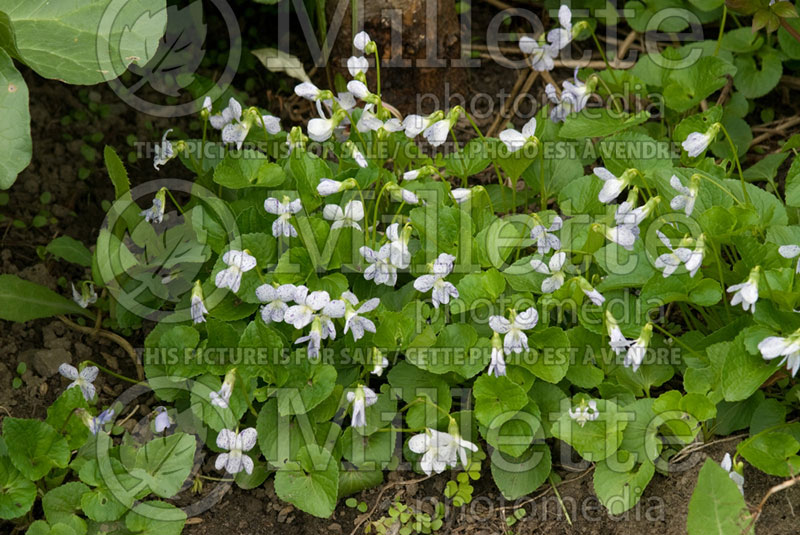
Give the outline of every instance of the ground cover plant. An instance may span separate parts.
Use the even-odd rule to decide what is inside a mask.
[[[313,516],[328,518],[343,504],[366,514],[354,528],[367,533],[430,533],[443,529],[444,506],[422,511],[396,500],[382,518],[353,497],[401,469],[428,475],[453,472],[440,500],[458,508],[470,502],[481,468],[508,501],[559,487],[559,466],[589,462],[594,493],[609,513],[618,516],[636,507],[656,473],[668,474],[702,444],[743,431],[748,434],[718,462],[706,459],[688,508],[687,532],[753,533],[764,503],[746,504],[744,465],[783,479],[763,500],[799,481],[800,323],[795,277],[800,273],[799,136],[793,136],[751,165],[745,165],[753,135],[745,119],[800,55],[795,7],[788,2],[739,4],[681,3],[702,22],[721,21],[716,39],[665,47],[644,55],[631,68],[579,68],[559,85],[550,74],[560,53],[573,43],[598,44],[596,17],[578,17],[578,10],[556,5],[548,31],[518,37],[518,48],[546,84],[547,106],[518,124],[504,124],[490,137],[463,106],[403,116],[380,96],[381,51],[366,31],[355,33],[347,78],[335,90],[295,81],[293,91],[317,112],[305,124],[289,126],[275,115],[234,96],[201,102],[197,138],[166,129],[152,150],[153,181],[132,187],[125,164],[111,145],[102,154],[115,194],[93,244],[56,237],[45,252],[87,269],[64,296],[12,274],[0,275],[0,318],[18,322],[59,315],[72,329],[100,332],[128,350],[137,376],[126,377],[94,359],[59,365],[64,387],[43,420],[6,416],[0,437],[0,517],[25,533],[180,533],[188,515],[173,498],[185,489],[223,481],[253,490],[271,480],[278,498]],[[157,403],[134,431],[127,427],[127,393],[106,404],[94,385],[101,374],[129,384],[132,397],[146,391]],[[630,2],[627,23],[644,33],[651,14],[670,5]],[[144,328],[146,337],[138,353],[125,339],[126,333]],[[518,507],[505,521],[511,531],[526,511]],[[169,178],[176,167],[189,179]]]

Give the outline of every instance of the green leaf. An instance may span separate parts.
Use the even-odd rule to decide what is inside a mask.
[[[355,469],[351,468],[341,470],[339,476],[339,484],[338,493],[339,497],[349,496],[360,492],[367,489],[377,487],[383,483],[383,471],[379,469],[367,469],[363,468]]]
[[[0,456],[0,518],[5,520],[16,518],[21,516],[30,510],[35,500],[37,493],[37,489],[34,483],[20,473],[14,466],[9,458],[5,456]]]
[[[779,432],[761,433],[742,442],[737,447],[737,452],[756,468],[768,474],[784,477],[790,477],[796,474],[800,464],[800,458],[796,455],[800,447],[800,443],[790,434]]]
[[[586,109],[580,113],[568,116],[559,132],[560,137],[568,139],[582,139],[588,137],[605,137],[643,123],[649,119],[650,115],[648,111],[642,111],[632,115],[628,114],[618,114],[606,109],[594,109]]]
[[[71,388],[65,390],[47,410],[47,414],[46,423],[54,428],[62,431],[66,436],[70,449],[77,449],[85,443],[90,431],[80,418],[72,415],[75,410],[80,408],[86,410],[90,408],[82,393],[80,388]]]
[[[492,476],[498,488],[506,499],[513,500],[532,493],[546,481],[551,469],[551,455],[549,446],[545,444],[537,444],[530,448],[527,453],[517,458],[513,458],[495,452],[492,457],[490,465]]]
[[[478,358],[473,361],[471,349],[476,344],[478,337],[473,327],[466,324],[449,324],[441,331],[432,346],[421,347],[415,343],[423,337],[419,336],[412,341],[406,353],[408,361],[420,368],[436,374],[442,374],[453,372],[468,376],[472,376],[478,373],[484,366],[484,362]]]
[[[22,76],[16,68],[6,51],[0,48],[0,114],[3,118],[3,127],[0,131],[0,143],[2,143],[4,156],[0,160],[0,189],[8,189],[15,181],[18,174],[29,165],[31,160],[32,146],[30,131],[30,120],[28,92],[28,88]],[[0,10],[3,5],[0,1]]]
[[[687,68],[677,69],[673,71],[667,84],[664,89],[664,99],[668,107],[679,112],[684,112],[696,106],[704,99],[723,87],[726,82],[725,75],[731,75],[737,70],[731,65],[718,57],[704,56]]]
[[[278,49],[268,47],[250,51],[267,69],[273,72],[283,72],[292,77],[303,82],[309,82],[310,80],[305,70],[301,61],[295,56]],[[262,3],[268,4],[277,3],[277,0],[256,0]]]
[[[633,413],[634,417],[629,421],[623,433],[623,439],[620,445],[620,449],[630,453],[636,463],[655,463],[661,450],[661,443],[658,437],[658,427],[661,420],[657,418],[653,409],[654,399],[650,398],[644,398],[624,407],[624,412]]]
[[[459,294],[458,298],[451,301],[450,308],[452,314],[459,314],[474,309],[479,305],[494,301],[505,290],[506,282],[503,276],[496,269],[492,268],[485,271],[465,275],[456,285]]]
[[[46,251],[56,257],[84,267],[90,267],[92,262],[92,253],[83,243],[68,236],[60,236],[51,241],[46,247]]]
[[[26,535],[82,535],[71,526],[66,524],[60,523],[53,524],[52,526],[42,520],[37,520],[31,524],[26,532]],[[84,525],[84,530],[86,529]]]
[[[300,196],[304,210],[308,213],[313,212],[322,202],[316,190],[320,180],[333,176],[327,163],[318,157],[303,150],[296,150],[291,153],[284,167],[286,174],[294,180],[294,184]]]
[[[277,392],[279,413],[283,416],[295,414],[305,414],[328,398],[335,386],[337,375],[336,368],[328,364],[305,362],[292,366],[289,372],[289,380]]]
[[[63,314],[80,314],[90,318],[94,318],[88,311],[82,308],[73,301],[58,294],[41,285],[21,279],[15,275],[0,275],[0,319],[12,321],[21,322]]]
[[[177,494],[186,479],[190,473],[193,465],[196,443],[194,436],[183,433],[176,433],[170,436],[155,438],[137,451],[135,468],[129,473],[140,481],[139,485],[147,488],[153,493],[163,498],[169,498]]]
[[[476,379],[473,388],[473,394],[475,398],[475,417],[480,423],[489,428],[498,427],[513,417],[515,413],[523,408],[529,402],[525,390],[505,376],[496,377],[483,375]]]
[[[46,519],[52,525],[59,523],[65,524],[72,527],[76,533],[86,533],[86,522],[75,513],[81,512],[81,501],[82,495],[90,490],[88,486],[80,482],[70,482],[54,488],[45,494],[42,500],[42,505]]]
[[[734,85],[744,96],[750,99],[761,97],[773,90],[780,80],[783,70],[780,55],[777,51],[769,47],[764,47],[754,55],[741,55],[736,57],[735,62],[737,71],[734,77]]]
[[[40,479],[46,475],[53,467],[65,468],[69,462],[70,452],[66,438],[60,435],[53,427],[42,421],[7,417],[3,422],[3,436],[7,445],[9,457],[14,465],[24,476],[33,481]]]
[[[21,59],[43,77],[60,80],[72,84],[92,85],[116,78],[133,62],[143,67],[153,56],[166,27],[167,17],[166,2],[162,0],[140,0],[119,5],[109,0],[87,0],[78,3],[1,0],[0,9],[8,15]]]
[[[741,534],[743,529],[748,525],[750,515],[743,498],[736,484],[730,479],[729,474],[711,459],[707,459],[700,471],[697,484],[690,500],[687,521],[687,527],[689,535],[708,535],[713,534],[720,535]],[[752,528],[745,533],[752,534]]]
[[[117,154],[113,147],[106,145],[104,149],[104,161],[111,180],[115,190],[115,199],[118,200],[130,191],[130,184],[128,174],[122,161]]]
[[[103,464],[102,469],[96,459],[91,459],[81,467],[78,474],[82,482],[94,488],[89,492],[85,492],[81,497],[81,508],[89,519],[98,522],[110,522],[119,519],[133,505],[135,489],[139,480],[131,476],[128,471],[117,458],[110,457],[100,460]]]
[[[542,331],[538,331],[529,336],[530,351],[519,356],[511,355],[507,357],[507,363],[515,363],[518,357],[521,361],[519,364],[527,369],[540,379],[554,384],[560,382],[565,376],[570,364],[570,341],[565,332],[559,327],[548,327]]]
[[[721,379],[722,392],[726,401],[742,401],[749,397],[775,372],[775,363],[766,362],[760,355],[752,355],[745,350],[742,336],[733,341],[717,344],[710,346],[707,350],[712,361],[712,366],[715,366]],[[712,352],[720,356],[722,358],[712,358]],[[720,370],[717,363],[723,363]]]
[[[384,432],[379,432],[366,436],[360,434],[352,427],[348,427],[343,433],[340,441],[343,457],[355,465],[360,466],[376,467],[384,469],[388,468],[393,458],[398,433],[390,427]]]
[[[125,527],[134,534],[149,535],[179,535],[182,531],[187,518],[185,513],[173,505],[158,501],[145,501],[135,506],[125,517]]]
[[[253,187],[276,187],[283,183],[286,178],[285,172],[279,165],[270,162],[266,155],[251,149],[245,149],[244,151],[229,151],[224,160],[215,167],[213,178],[214,182],[230,189],[239,189]]]
[[[617,454],[597,463],[593,477],[594,490],[599,499],[612,515],[619,515],[635,506],[639,501],[645,489],[655,473],[655,466],[648,460],[636,467],[634,457],[627,451],[619,450]]]
[[[627,414],[619,412],[617,406],[614,402],[601,398],[597,401],[598,418],[593,421],[589,421],[582,427],[574,420],[570,416],[566,410],[552,426],[552,435],[568,443],[585,459],[591,462],[597,462],[610,456],[618,449],[622,441],[624,430],[628,423]]]
[[[488,167],[491,161],[485,143],[481,140],[476,138],[471,140],[460,150],[446,155],[444,159],[444,164],[447,171],[456,176],[464,178],[472,176],[479,173]]]
[[[339,464],[328,451],[314,444],[309,444],[300,449],[298,453],[298,460],[286,463],[275,475],[275,490],[279,498],[293,504],[303,511],[318,517],[325,518],[330,516],[335,509],[338,494],[339,476]]]

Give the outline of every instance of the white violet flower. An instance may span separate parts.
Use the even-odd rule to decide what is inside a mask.
[[[582,400],[581,404],[577,407],[568,411],[570,418],[576,421],[580,427],[584,427],[587,422],[596,420],[599,416],[599,412],[597,408],[597,404],[595,400],[589,400],[587,404],[586,400]]]
[[[167,163],[175,156],[172,144],[167,138],[172,129],[169,129],[163,133],[161,144],[154,147],[154,158],[153,162],[154,168],[158,171],[162,165]]]
[[[670,182],[672,188],[679,192],[670,202],[670,205],[673,210],[683,210],[686,216],[689,217],[693,212],[699,188],[697,182],[693,179],[689,187],[684,186],[676,175],[672,175]]]
[[[681,247],[673,248],[670,239],[657,229],[656,233],[661,242],[667,247],[670,252],[662,254],[655,259],[654,266],[656,269],[663,270],[662,274],[664,278],[668,277],[674,273],[681,264],[689,262],[693,257],[693,252],[685,247]]]
[[[296,287],[294,297],[295,305],[288,307],[284,314],[284,321],[289,324],[293,325],[295,329],[301,329],[310,324],[313,320],[315,315],[332,302],[327,291],[318,291],[310,292],[306,286],[302,285]]]
[[[734,469],[732,459],[729,453],[726,453],[721,462],[720,466],[729,473],[730,478],[737,486],[742,494],[744,496],[744,491],[743,487],[745,481],[743,475]]]
[[[351,76],[355,77],[359,74],[365,74],[369,67],[369,63],[366,57],[362,56],[351,56],[347,61],[347,67]]]
[[[83,422],[89,429],[92,434],[95,435],[102,430],[103,426],[113,420],[115,411],[110,408],[103,411],[96,416],[92,416],[89,412],[84,409],[79,409]]]
[[[154,419],[154,428],[156,433],[162,433],[168,429],[174,423],[169,415],[167,409],[163,406],[159,406],[155,408],[156,415]]]
[[[74,284],[72,284],[73,301],[82,308],[86,308],[97,301],[98,296],[94,288],[94,284],[90,282],[85,282],[80,285],[82,291],[78,292]]]
[[[522,131],[520,132],[514,129],[507,129],[499,133],[500,140],[504,143],[508,150],[513,153],[519,150],[529,142],[537,143],[537,140],[535,134],[537,124],[535,116],[533,117],[522,127]]]
[[[290,200],[289,196],[283,196],[281,201],[272,197],[265,200],[264,205],[265,211],[279,217],[273,222],[272,229],[272,233],[274,237],[295,237],[298,235],[296,230],[289,221],[293,215],[302,210],[302,204],[300,199]]]
[[[256,444],[257,438],[257,430],[251,427],[243,430],[237,434],[234,430],[222,429],[218,435],[216,440],[216,444],[219,449],[228,450],[228,453],[221,453],[217,458],[215,462],[215,467],[218,471],[224,469],[227,473],[235,475],[243,470],[248,474],[252,474],[254,463],[251,457],[244,453],[251,450]]]
[[[353,46],[357,49],[363,52],[371,52],[368,49],[369,45],[373,43],[370,37],[366,31],[361,31],[354,36],[353,41]]]
[[[459,457],[466,466],[466,448],[474,452],[478,450],[476,445],[457,436],[427,428],[425,432],[411,437],[408,443],[409,449],[415,453],[424,455],[420,460],[420,466],[426,474],[441,473],[449,466],[456,467]]]
[[[214,406],[226,409],[228,408],[230,399],[233,392],[236,376],[236,369],[234,368],[226,373],[222,384],[220,390],[215,392],[213,391],[209,393],[210,402]]]
[[[702,154],[716,137],[721,127],[721,123],[713,123],[705,133],[695,132],[690,133],[687,137],[681,144],[683,148],[687,153],[689,157],[696,157]]]
[[[632,342],[623,335],[616,320],[609,310],[606,310],[606,326],[609,339],[609,345],[616,355],[620,355],[624,351],[626,351]]]
[[[376,333],[376,328],[375,323],[361,315],[373,311],[380,303],[380,299],[376,298],[368,299],[359,305],[359,301],[356,295],[349,291],[345,291],[341,296],[345,304],[346,309],[344,317],[345,319],[344,334],[351,330],[354,341],[357,341],[364,336],[365,332]]]
[[[779,247],[778,251],[781,256],[785,258],[790,259],[800,256],[800,246],[796,245],[784,245]],[[796,266],[796,273],[800,273],[800,259],[799,257]]]
[[[88,366],[83,368],[80,372],[73,366],[67,363],[62,363],[59,367],[58,371],[64,377],[72,381],[67,388],[79,387],[86,401],[91,401],[95,396],[96,390],[93,384],[98,375],[99,369],[94,366]]]
[[[339,205],[331,204],[325,206],[323,210],[323,217],[327,220],[334,221],[331,226],[331,230],[350,227],[360,231],[362,230],[358,222],[364,219],[364,210],[362,202],[358,200],[352,200],[346,204],[344,210]]]
[[[513,352],[518,354],[523,352],[529,350],[528,340],[527,335],[522,331],[533,329],[538,322],[538,311],[533,307],[531,307],[519,313],[512,311],[510,320],[502,316],[497,315],[489,317],[489,325],[495,333],[505,334],[503,342],[504,350],[507,355]]]
[[[624,359],[623,365],[627,367],[632,367],[633,372],[636,372],[642,363],[651,339],[653,326],[652,323],[647,323],[643,328],[638,338],[628,347],[626,355]]]
[[[234,293],[238,292],[241,282],[244,273],[251,270],[256,267],[256,259],[246,250],[241,251],[235,250],[230,250],[223,254],[222,260],[228,267],[220,271],[215,278],[215,284],[219,289],[228,288]]]
[[[531,239],[536,241],[538,253],[543,255],[549,253],[551,249],[556,250],[561,249],[561,242],[559,238],[553,234],[561,229],[564,224],[560,216],[555,216],[552,221],[551,225],[548,229],[540,222],[531,229]]]
[[[541,284],[541,289],[544,294],[552,293],[561,288],[565,280],[566,252],[558,252],[551,257],[548,264],[546,264],[540,260],[536,259],[531,259],[530,263],[534,270],[542,274],[549,275]]]
[[[258,287],[255,292],[258,299],[265,304],[261,309],[261,316],[263,321],[268,324],[274,322],[278,323],[284,321],[284,316],[286,311],[289,307],[287,303],[294,300],[298,288],[292,284],[284,284],[276,287],[269,284],[265,284]]]
[[[204,303],[202,288],[200,281],[198,279],[195,283],[192,290],[191,297],[190,313],[194,324],[205,323],[205,314],[209,314]]]
[[[491,341],[492,344],[491,359],[489,367],[487,371],[488,375],[498,377],[506,375],[506,364],[504,358],[504,350],[500,335],[498,332],[494,332]]]
[[[533,70],[541,72],[550,71],[554,68],[554,58],[559,54],[559,49],[555,44],[541,42],[527,36],[522,36],[519,41],[519,47],[521,51],[529,56]]]
[[[547,40],[558,50],[560,50],[567,46],[573,37],[572,13],[568,6],[562,4],[559,9],[558,14],[559,23],[561,27],[550,30],[547,35]]]
[[[230,97],[228,106],[222,110],[219,114],[213,115],[209,118],[212,127],[218,130],[223,130],[228,125],[240,119],[242,114],[242,106],[232,97]]]
[[[458,298],[459,294],[455,286],[451,283],[444,280],[452,271],[456,257],[442,252],[431,265],[431,273],[418,277],[414,282],[414,288],[423,293],[430,291],[434,307],[438,308],[440,304],[448,304],[451,298]]]
[[[780,365],[786,365],[793,378],[800,368],[800,329],[789,336],[785,337],[770,336],[764,339],[758,344],[758,348],[765,360],[772,360],[778,357],[785,357],[781,360]]]
[[[377,394],[372,390],[366,386],[361,385],[353,391],[347,393],[347,398],[348,402],[353,404],[351,427],[366,427],[366,408],[377,402]]]
[[[755,305],[759,298],[758,285],[760,277],[760,268],[757,266],[751,270],[748,279],[744,282],[730,286],[727,290],[728,293],[733,293],[731,305],[735,306],[741,303],[744,310],[755,313]]]
[[[625,171],[621,177],[617,177],[607,169],[603,167],[595,167],[593,173],[605,183],[598,196],[598,200],[603,203],[607,204],[616,199],[630,183],[633,175],[637,171],[630,169]]]

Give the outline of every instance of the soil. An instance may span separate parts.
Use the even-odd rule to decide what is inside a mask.
[[[127,136],[143,141],[157,140],[165,128],[177,126],[165,120],[142,115],[127,106],[107,87],[77,88],[42,79],[30,72],[24,73],[30,92],[34,149],[33,161],[10,191],[10,203],[0,208],[0,272],[15,274],[67,295],[70,281],[90,278],[88,270],[41,256],[38,249],[57,236],[67,235],[91,245],[104,216],[103,201],[113,199],[113,189],[106,175],[102,158],[103,145],[115,147],[125,161],[132,148]],[[685,534],[687,508],[700,466],[707,455],[718,462],[726,452],[735,450],[735,441],[726,441],[701,450],[692,469],[668,477],[657,473],[637,508],[620,518],[610,518],[594,496],[590,473],[578,474],[560,471],[566,481],[558,487],[571,519],[571,525],[551,492],[524,506],[529,514],[510,529],[505,520],[514,505],[503,500],[486,470],[475,484],[474,501],[460,509],[450,509],[440,534],[579,534],[584,535]],[[136,374],[126,352],[112,342],[76,332],[54,319],[17,324],[0,321],[0,417],[45,418],[46,409],[67,384],[57,373],[58,364],[91,359],[130,377]],[[277,499],[271,479],[253,491],[232,487],[214,507],[197,517],[190,518],[184,531],[189,535],[243,534],[265,535],[283,531],[298,535],[351,533],[365,516],[342,502],[330,520],[312,517]],[[430,512],[430,498],[442,500],[444,487],[452,475],[444,474],[420,481],[420,475],[391,473],[387,485],[354,496],[368,505],[372,521],[382,517],[396,497],[413,507]],[[799,520],[793,506],[800,503],[800,484],[769,498],[755,530],[762,535],[798,534]],[[509,90],[518,73],[487,62],[485,69],[470,73],[469,92],[494,95]],[[745,500],[756,505],[770,488],[781,481],[746,466]],[[152,178],[150,158],[126,161],[133,184]],[[96,383],[102,399],[113,400],[127,385],[101,374]],[[134,347],[140,346],[147,328],[126,333]],[[20,389],[11,387],[20,362],[26,364]],[[47,224],[37,227],[31,223],[46,210]],[[47,191],[52,199],[43,205],[40,196]],[[484,128],[492,121],[489,117],[476,121]],[[296,110],[280,109],[283,116],[294,116]],[[89,139],[92,134],[102,134],[101,141]],[[13,221],[25,222],[23,229]]]

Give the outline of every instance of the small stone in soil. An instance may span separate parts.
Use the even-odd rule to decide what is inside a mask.
[[[278,523],[287,523],[287,516],[295,509],[291,505],[287,505],[280,510],[278,514],[277,519]]]
[[[72,363],[72,358],[70,352],[63,348],[56,348],[52,349],[47,349],[37,350],[33,355],[32,362],[32,366],[39,375],[45,378],[51,377],[57,374],[59,366],[63,363]]]

